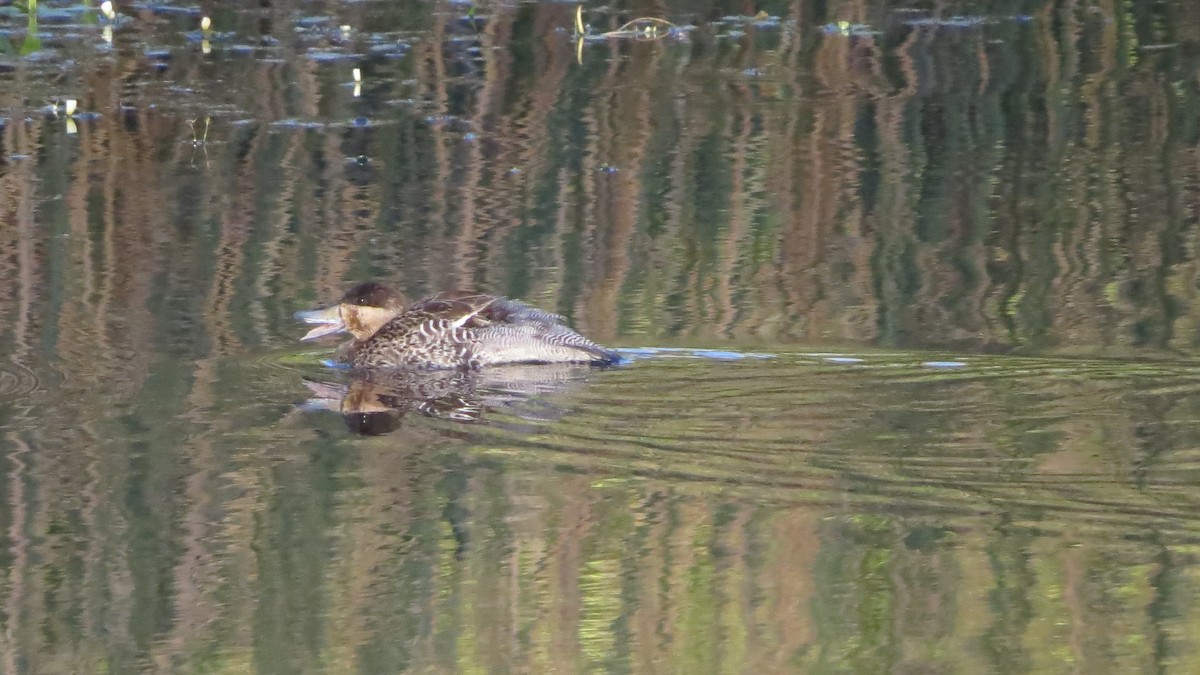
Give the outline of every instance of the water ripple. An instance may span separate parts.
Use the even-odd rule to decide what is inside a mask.
[[[0,401],[23,398],[41,389],[41,382],[37,375],[31,370],[19,364],[11,363],[5,364],[0,362]]]
[[[1200,538],[1200,498],[1186,489],[1200,474],[1200,407],[1192,402],[1200,389],[1200,373],[1194,364],[993,357],[964,360],[900,354],[841,356],[849,361],[830,362],[826,354],[777,354],[771,359],[709,359],[695,350],[640,352],[628,366],[596,375],[587,387],[548,399],[569,412],[555,419],[515,426],[499,423],[474,430],[487,453],[589,471],[682,482],[747,497],[937,514],[1008,515],[1065,531],[1073,527],[1142,526],[1181,528]],[[1155,409],[1160,421],[1148,422],[1143,412]],[[930,363],[954,363],[952,367],[930,367]],[[1159,425],[1170,432],[1150,434]],[[506,421],[503,409],[492,418]]]

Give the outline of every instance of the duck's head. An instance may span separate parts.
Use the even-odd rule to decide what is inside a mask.
[[[321,309],[297,312],[295,318],[308,324],[319,324],[300,339],[305,341],[346,331],[352,334],[356,340],[367,340],[404,309],[406,303],[402,296],[384,285],[374,282],[366,282],[357,285],[348,291],[337,304]]]

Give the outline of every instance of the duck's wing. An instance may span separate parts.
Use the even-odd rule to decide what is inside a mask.
[[[566,321],[564,317],[534,307],[523,302],[498,296],[461,291],[445,291],[422,300],[409,307],[466,327],[477,328],[497,324],[534,324],[565,325]]]
[[[516,324],[531,323],[553,325],[566,325],[565,317],[532,306],[523,302],[502,297],[498,297],[488,308],[485,314],[486,318],[496,323],[509,324]]]

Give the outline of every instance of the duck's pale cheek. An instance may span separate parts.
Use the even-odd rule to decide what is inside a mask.
[[[359,330],[366,334],[374,334],[396,316],[396,312],[385,308],[377,307],[360,307],[355,309],[355,319]]]

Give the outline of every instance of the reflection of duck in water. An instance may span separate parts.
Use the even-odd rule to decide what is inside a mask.
[[[570,363],[611,364],[621,360],[616,353],[599,345],[565,325],[564,318],[504,297],[460,292],[443,292],[408,305],[397,293],[378,283],[368,282],[354,287],[334,306],[325,309],[296,313],[297,318],[308,323],[322,324],[305,334],[303,341],[348,330],[355,339],[339,351],[339,359],[356,368],[420,368],[470,369],[499,364],[524,363]]]
[[[379,435],[391,432],[398,428],[404,415],[411,411],[429,417],[467,423],[479,421],[483,408],[475,393],[475,374],[459,370],[395,370],[390,371],[359,371],[348,384],[305,379],[304,384],[314,396],[301,406],[305,411],[328,410],[340,413],[349,428],[356,433],[367,435]]]
[[[313,397],[300,406],[307,411],[328,410],[340,413],[350,430],[363,435],[381,435],[396,430],[407,413],[414,412],[426,417],[462,423],[479,422],[486,410],[503,407],[527,420],[546,419],[548,411],[556,417],[554,406],[542,404],[530,409],[531,396],[566,389],[584,378],[590,369],[582,364],[532,365],[499,366],[482,371],[471,371],[460,369],[372,369],[354,371],[349,382],[345,383],[304,380]]]

